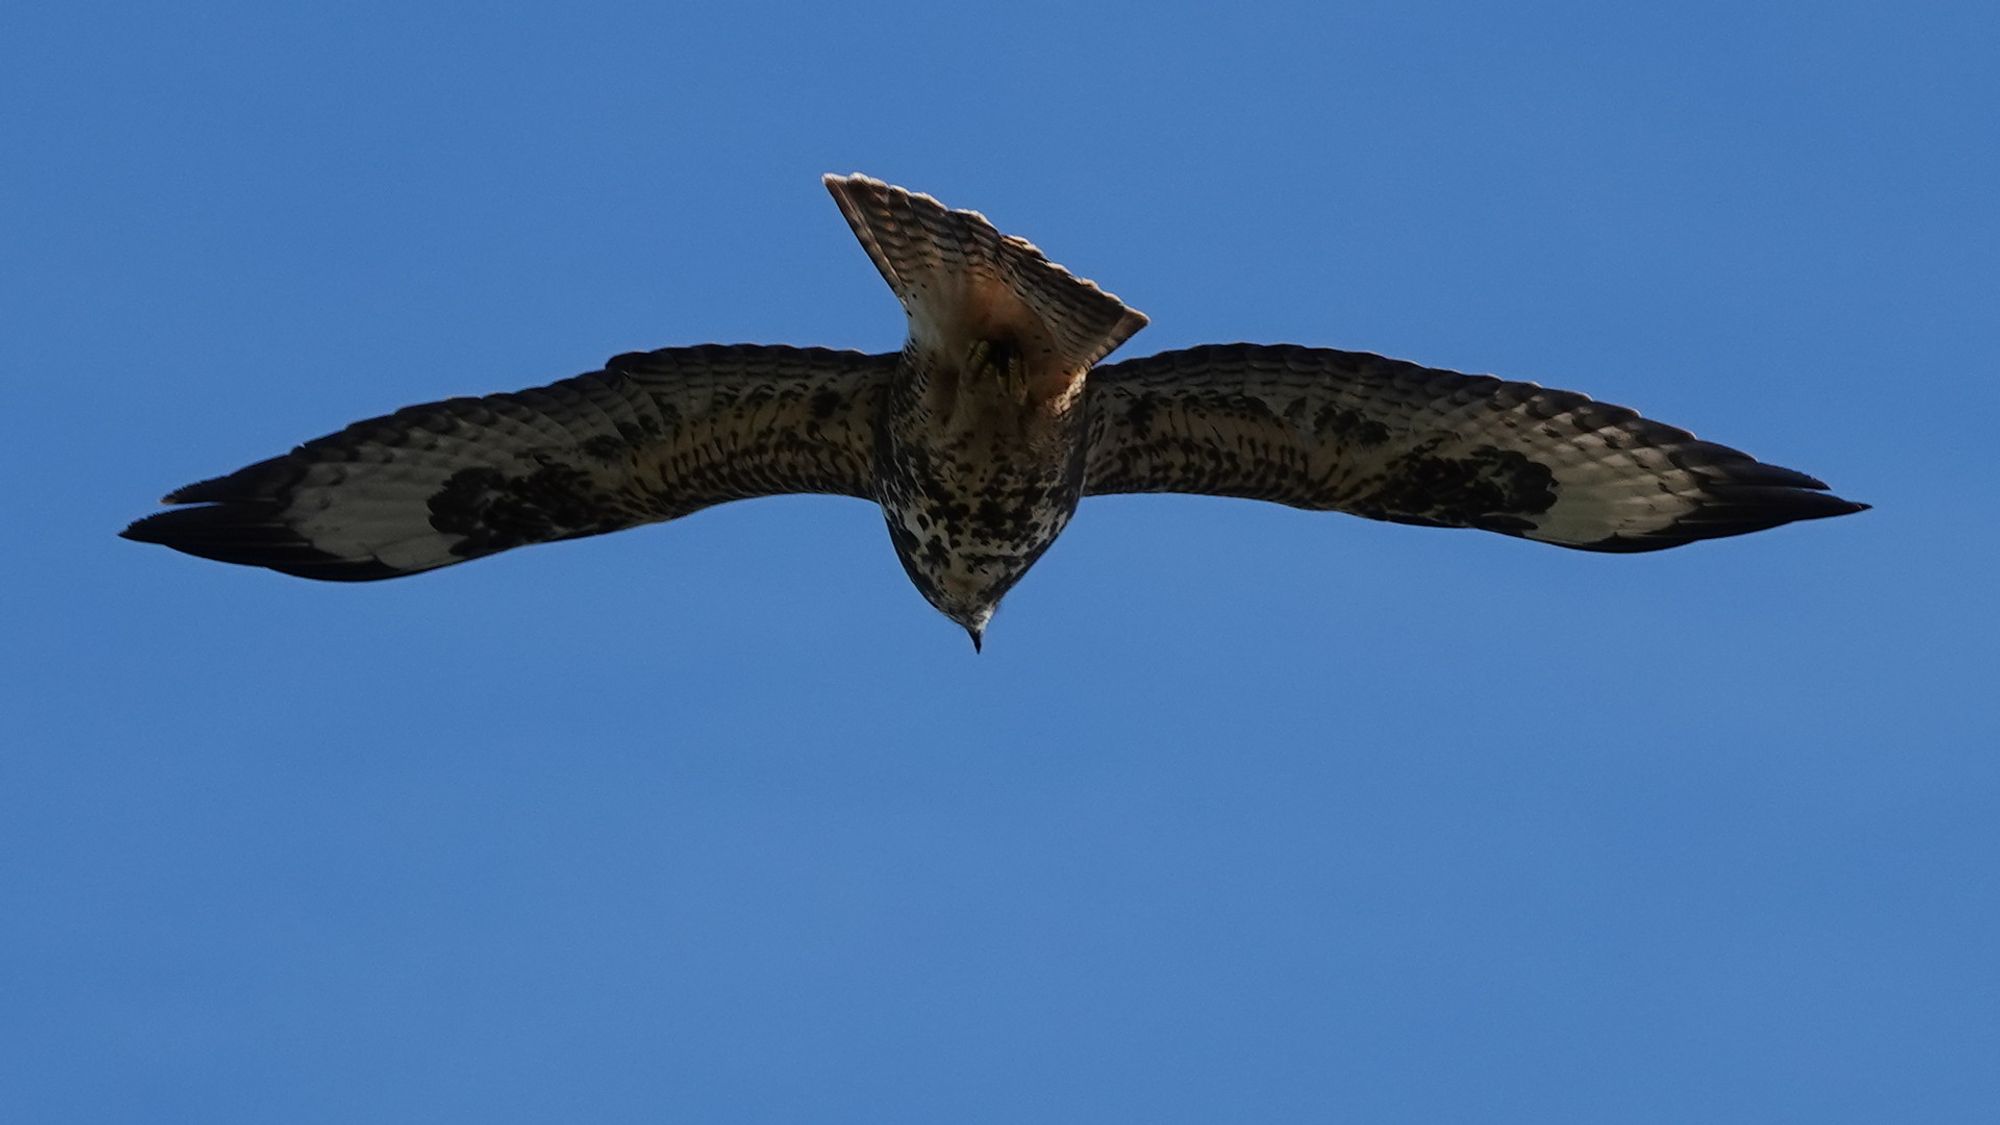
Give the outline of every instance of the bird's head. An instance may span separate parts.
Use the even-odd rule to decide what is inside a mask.
[[[1009,589],[1022,577],[1035,560],[989,554],[972,556],[929,548],[907,536],[893,536],[898,556],[913,583],[931,605],[966,631],[977,651],[983,646],[983,635],[1000,602]]]
[[[953,615],[953,619],[964,628],[970,638],[976,654],[983,651],[983,637],[986,626],[997,606],[997,603],[974,616],[961,616]]]
[[[1000,598],[1018,575],[1013,575],[1007,582],[991,589],[942,587],[929,585],[919,579],[918,586],[933,606],[963,629],[971,639],[975,652],[982,651],[984,633],[998,606]]]

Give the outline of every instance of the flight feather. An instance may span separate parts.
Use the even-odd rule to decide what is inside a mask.
[[[1411,524],[1478,528],[1574,548],[1616,552],[1647,551],[1865,509],[1826,493],[1821,481],[1573,392],[1422,366],[1365,353],[1285,345],[1232,344],[1197,347],[1099,367],[1088,383],[1092,422],[1085,493],[1179,492],[1242,497]]]
[[[137,521],[122,534],[196,555],[330,580],[376,580],[440,567],[523,545],[593,535],[678,517],[729,500],[792,492],[833,493],[872,499],[871,419],[896,357],[808,348],[713,345],[620,355],[597,371],[531,390],[422,404],[358,423],[236,472],[175,490],[163,502],[181,506]]]

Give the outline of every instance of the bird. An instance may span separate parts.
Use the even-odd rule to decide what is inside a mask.
[[[921,596],[968,634],[977,652],[997,606],[1061,534],[1087,495],[1185,493],[1244,498],[1412,525],[1477,529],[1588,552],[1647,552],[1865,510],[1811,477],[1578,393],[1356,352],[1292,344],[1222,343],[1105,363],[1149,318],[975,213],[858,173],[822,178],[834,202],[907,315],[905,346],[887,354],[782,345],[700,345],[618,354],[597,370],[526,391],[443,399],[359,422],[233,472],[176,489],[121,536],[207,558],[321,580],[366,581],[414,575],[520,547],[668,521],[726,501],[793,493],[839,494],[876,502],[898,559]]]

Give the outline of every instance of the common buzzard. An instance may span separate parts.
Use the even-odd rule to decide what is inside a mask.
[[[165,497],[174,508],[136,521],[122,535],[204,557],[333,581],[407,576],[518,547],[673,519],[721,502],[784,493],[835,493],[878,502],[897,554],[920,593],[979,643],[996,605],[1062,532],[1084,495],[1174,491],[1240,497],[1424,526],[1469,527],[1594,552],[1641,552],[1864,510],[1815,479],[1579,394],[1347,351],[1293,345],[1221,344],[1102,364],[1147,318],[980,216],[864,176],[826,176],[825,186],[909,316],[908,342],[896,355],[767,345],[708,345],[617,355],[602,369],[535,389],[406,407]]]

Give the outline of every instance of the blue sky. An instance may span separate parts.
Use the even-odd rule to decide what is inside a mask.
[[[1988,4],[755,5],[180,6],[72,3],[12,13],[0,42],[4,455],[11,480],[0,809],[0,1118],[23,1121],[1968,1121],[2000,1102],[2000,859],[1993,438],[2000,259],[1997,17]],[[816,180],[859,169],[982,211],[1153,316],[1121,355],[1238,338],[1346,347],[1581,390],[1823,477],[1874,512],[1661,554],[1620,558],[1198,497],[1097,499],[1005,604],[981,657],[909,587],[873,509],[841,498],[770,499],[393,583],[342,588],[202,562],[113,538],[163,492],[400,404],[542,384],[626,351],[718,339],[893,349],[901,315]]]

